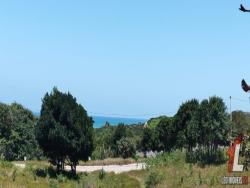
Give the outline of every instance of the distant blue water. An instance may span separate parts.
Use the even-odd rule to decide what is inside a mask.
[[[144,119],[130,118],[111,117],[94,116],[93,116],[92,117],[94,121],[94,123],[93,127],[95,128],[99,128],[104,126],[106,122],[109,122],[110,125],[115,126],[119,124],[119,123],[123,123],[127,125],[134,124],[142,123],[143,124],[148,120]],[[37,117],[41,116],[39,115],[41,114],[37,112],[33,112],[33,114]]]
[[[106,117],[96,116],[92,116],[92,117],[94,121],[94,128],[99,128],[104,126],[106,122],[109,122],[110,125],[114,126],[120,123],[123,123],[127,125],[133,124],[144,123],[147,121],[144,119],[127,118],[113,117]]]

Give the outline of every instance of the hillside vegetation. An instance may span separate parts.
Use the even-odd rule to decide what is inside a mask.
[[[162,116],[148,121],[148,126],[138,125],[125,125],[121,123],[116,126],[110,126],[107,122],[105,128],[93,129],[93,121],[83,106],[69,93],[63,93],[54,88],[51,93],[46,93],[42,101],[41,115],[38,119],[27,109],[16,103],[10,105],[0,104],[0,188],[17,187],[99,187],[117,187],[126,187],[130,188],[143,187],[149,188],[154,187],[221,187],[221,177],[227,175],[227,168],[226,163],[228,159],[226,152],[231,141],[239,134],[249,135],[250,127],[250,122],[248,114],[240,111],[233,112],[231,122],[224,101],[219,97],[214,96],[200,101],[193,99],[181,104],[176,114],[172,117]],[[76,165],[81,165],[138,163],[136,162],[146,162],[148,169],[119,174],[107,173],[102,170],[94,173],[76,173]],[[29,160],[23,170],[12,164],[25,159]],[[244,158],[244,164],[249,166],[248,162],[250,155],[245,148],[241,154]],[[159,154],[154,158],[143,158],[149,150]],[[67,165],[71,167],[70,173],[64,170]]]

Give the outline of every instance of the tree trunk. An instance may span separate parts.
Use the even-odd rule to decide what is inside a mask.
[[[71,165],[71,173],[74,175],[76,175],[76,162],[72,162]]]

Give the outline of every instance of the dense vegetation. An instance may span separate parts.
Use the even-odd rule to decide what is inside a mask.
[[[136,151],[140,150],[141,144],[141,140],[143,133],[143,126],[141,125],[135,125],[127,126],[123,124],[120,124],[116,126],[115,127],[111,126],[95,129],[95,149],[92,156],[93,159],[102,159],[114,157],[121,157],[126,158],[135,156]]]
[[[76,166],[79,160],[87,160],[91,154],[93,149],[93,122],[91,117],[88,117],[87,113],[83,107],[79,104],[77,104],[76,99],[69,93],[66,94],[62,93],[55,88],[54,88],[51,94],[46,93],[45,97],[43,99],[40,118],[36,127],[36,137],[40,146],[52,164],[56,165],[58,171],[64,170],[64,164],[70,165],[73,173],[76,173]]]
[[[176,115],[172,118],[166,117],[161,117],[160,121],[156,125],[147,127],[144,131],[142,142],[143,148],[145,150],[163,151],[168,152],[178,149],[186,149],[186,160],[189,162],[213,163],[224,162],[222,151],[218,148],[221,146],[227,146],[229,143],[229,116],[226,112],[226,106],[220,97],[212,97],[211,98],[204,100],[200,103],[194,99],[187,102],[181,105]]]
[[[203,171],[198,169],[204,167],[208,164],[217,165],[213,167],[214,173],[227,172],[224,163],[227,159],[224,148],[229,145],[231,139],[240,133],[249,134],[250,130],[250,115],[239,110],[232,113],[232,121],[230,121],[230,115],[226,113],[226,105],[220,97],[211,97],[200,102],[194,98],[182,104],[175,115],[171,117],[163,116],[151,119],[144,125],[128,125],[120,124],[116,126],[110,126],[108,121],[104,127],[94,130],[92,118],[88,116],[87,112],[70,93],[62,93],[55,88],[50,94],[46,93],[42,101],[41,116],[37,119],[31,111],[16,103],[10,105],[0,104],[0,159],[10,161],[28,159],[43,159],[48,160],[57,167],[57,171],[48,165],[35,162],[35,166],[29,165],[22,171],[6,161],[2,161],[0,167],[0,186],[10,185],[21,185],[31,187],[38,185],[56,187],[80,187],[84,186],[99,187],[140,187],[144,185],[148,187],[167,185],[171,187],[183,186],[185,181],[189,186],[206,185],[219,185],[219,180],[214,177],[204,179]],[[162,152],[152,159],[139,159],[146,162],[149,168],[145,171],[125,173],[121,175],[107,174],[103,171],[90,174],[76,174],[76,166],[80,160],[87,160],[90,156],[93,161],[109,158],[134,158],[133,161],[138,161],[138,153],[148,151]],[[65,164],[71,166],[72,173],[63,172]],[[180,179],[170,180],[175,173],[181,175]],[[34,179],[31,184],[21,177]],[[192,177],[198,178],[193,183]]]
[[[55,89],[50,95],[47,93],[44,98],[40,118],[37,120],[29,110],[16,103],[9,105],[1,104],[0,107],[0,150],[2,158],[8,160],[23,160],[24,156],[28,159],[34,159],[42,157],[41,147],[47,157],[60,169],[63,165],[65,160],[69,160],[69,164],[76,165],[79,159],[86,160],[90,155],[92,159],[103,159],[113,157],[135,157],[136,151],[161,151],[170,152],[177,149],[185,149],[188,162],[199,162],[202,158],[204,163],[212,162],[219,162],[217,157],[221,157],[221,152],[218,147],[228,145],[230,137],[230,133],[236,135],[240,133],[248,133],[250,126],[250,119],[248,114],[238,111],[232,113],[232,122],[229,121],[229,115],[227,114],[225,105],[221,99],[217,97],[212,97],[200,103],[194,99],[183,103],[174,117],[170,117],[162,116],[158,118],[152,118],[147,123],[147,127],[140,125],[135,125],[129,126],[121,124],[115,127],[109,126],[107,122],[105,127],[93,130],[92,125],[92,120],[82,106],[76,103],[76,99],[70,94],[64,94]],[[36,126],[36,137],[34,135]],[[40,147],[37,145],[38,140]]]
[[[30,110],[26,109],[22,105],[15,103],[10,105],[2,104],[1,102],[0,107],[0,158],[7,160],[24,160],[24,156],[28,159],[38,159],[43,155],[37,143],[34,132],[36,121],[37,121]]]

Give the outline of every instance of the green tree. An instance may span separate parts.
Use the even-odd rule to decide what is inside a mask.
[[[235,132],[237,132],[238,136],[240,133],[247,134],[249,131],[250,133],[250,118],[246,115],[247,114],[241,111],[234,111],[232,114],[233,127],[231,128],[233,128]]]
[[[221,162],[224,160],[220,150],[218,146],[224,146],[228,145],[229,127],[229,117],[226,112],[226,108],[225,104],[221,98],[217,97],[210,97],[208,100],[206,99],[201,102],[198,110],[193,116],[188,124],[187,129],[187,137],[192,144],[191,151],[189,148],[188,153],[189,159],[191,154],[195,156],[190,157],[193,158],[193,162],[199,161],[203,163],[214,163]],[[195,145],[197,147],[194,149]]]
[[[120,156],[119,155],[118,149],[117,142],[120,140],[124,137],[125,138],[129,136],[129,133],[127,128],[126,125],[122,124],[118,124],[115,129],[111,138],[110,145],[111,145],[111,149],[113,153],[114,156],[116,157]]]
[[[193,132],[192,134],[190,133],[197,130],[193,130],[195,121],[193,120],[196,113],[199,108],[199,104],[198,100],[194,99],[192,99],[182,104],[179,109],[177,113],[174,118],[174,125],[173,125],[176,129],[177,134],[176,147],[181,148],[185,147],[189,149],[187,150],[191,150],[193,146],[194,148],[195,142]],[[187,127],[190,125],[192,127]]]
[[[201,126],[202,126],[202,135],[201,135],[203,139],[200,139],[200,143],[208,147],[208,151],[211,152],[217,150],[218,146],[223,146],[228,145],[228,138],[229,128],[228,123],[229,119],[227,114],[226,112],[226,108],[225,104],[221,98],[217,97],[210,97],[209,100],[205,100],[201,102],[200,109],[200,114],[199,114]]]
[[[34,128],[35,128],[36,119],[30,110],[26,109],[22,105],[15,103],[10,105],[0,104],[0,141],[1,145],[0,147],[0,151],[2,158],[9,160],[23,160],[25,156],[27,159],[40,158],[42,155],[41,151],[39,148],[35,138]]]
[[[158,151],[162,148],[159,147],[161,147],[161,143],[159,137],[159,133],[160,132],[156,131],[155,127],[146,127],[148,128],[144,128],[143,133],[143,137],[141,143],[142,150],[145,152],[148,151],[152,150],[153,151]]]
[[[173,118],[166,117],[165,116],[155,128],[159,138],[158,150],[160,150],[167,151],[167,152],[171,151],[174,147],[175,146],[177,137],[176,138],[177,132],[176,127],[173,126]]]
[[[45,97],[43,98],[40,118],[36,127],[36,135],[38,142],[40,146],[43,150],[45,154],[50,160],[52,164],[57,166],[57,170],[59,171],[64,169],[64,165],[65,163],[71,166],[72,173],[76,173],[76,166],[79,160],[87,160],[91,154],[93,149],[93,122],[92,118],[88,116],[86,111],[81,105],[77,103],[75,98],[69,93],[63,93],[54,88],[51,94],[46,93]]]
[[[124,157],[122,158],[126,158],[133,157],[134,156],[136,152],[135,147],[134,140],[133,142],[132,138],[126,137],[122,137],[121,139],[117,141],[117,145],[118,155]]]
[[[98,128],[94,130],[95,132],[94,146],[94,150],[92,154],[92,158],[95,159],[102,159],[100,160],[110,157],[114,156],[113,155],[111,148],[111,142],[113,133],[115,129],[114,127],[110,126],[111,127],[106,127]]]

